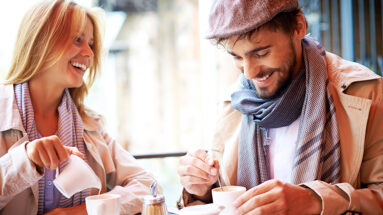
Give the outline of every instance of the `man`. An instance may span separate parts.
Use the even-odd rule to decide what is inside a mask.
[[[298,0],[275,1],[271,0],[216,0],[213,5],[209,20],[209,39],[214,39],[225,47],[228,53],[233,56],[236,67],[242,72],[237,84],[237,88],[231,95],[231,100],[224,103],[211,153],[207,153],[203,150],[192,151],[180,159],[179,172],[181,183],[184,187],[183,199],[186,206],[195,200],[206,202],[211,201],[211,188],[216,185],[218,173],[224,185],[239,185],[247,187],[247,192],[238,198],[233,204],[239,214],[339,214],[347,212],[359,212],[365,214],[383,214],[383,83],[382,78],[361,65],[344,60],[337,56],[323,50],[319,43],[306,35],[306,21],[298,5]]]

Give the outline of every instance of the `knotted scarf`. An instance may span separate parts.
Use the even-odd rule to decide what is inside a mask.
[[[320,44],[309,37],[305,37],[302,41],[304,63],[305,67],[278,96],[270,99],[263,99],[258,97],[253,83],[242,75],[240,79],[240,89],[232,94],[232,106],[242,113],[241,127],[238,150],[238,161],[237,184],[244,186],[249,189],[270,179],[268,149],[269,141],[267,132],[271,128],[276,128],[289,125],[301,115],[292,174],[292,183],[297,184],[318,179],[330,183],[338,182],[340,173],[340,142],[333,100],[330,89],[326,66],[325,51]]]
[[[83,125],[82,120],[74,103],[71,97],[68,89],[65,89],[58,110],[59,117],[57,135],[64,146],[74,146],[78,148],[80,152],[86,155],[85,148],[83,137]],[[18,107],[22,120],[23,126],[27,133],[29,141],[33,141],[39,137],[34,118],[34,112],[28,86],[28,81],[14,86],[15,95]],[[85,202],[84,198],[90,195],[90,188],[73,195],[71,198],[67,198],[61,194],[59,205],[59,207],[66,207],[79,205]],[[45,179],[43,178],[39,180],[39,185],[38,214],[42,214],[44,206]],[[59,171],[67,165],[68,161],[59,163]],[[87,162],[87,156],[83,159]]]

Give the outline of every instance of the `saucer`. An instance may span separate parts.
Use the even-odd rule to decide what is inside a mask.
[[[179,211],[180,213],[180,215],[219,215],[222,209],[221,210],[219,206],[212,204],[204,204],[206,205],[201,205],[189,206],[184,208]]]

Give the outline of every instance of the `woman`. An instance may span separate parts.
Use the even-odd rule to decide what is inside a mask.
[[[12,63],[5,85],[0,85],[0,214],[86,214],[84,197],[98,193],[98,189],[88,189],[77,193],[68,199],[59,193],[52,183],[56,168],[60,170],[71,153],[80,156],[90,165],[102,182],[101,194],[107,192],[120,194],[122,206],[121,211],[125,214],[135,214],[141,210],[141,197],[148,194],[150,185],[153,181],[152,176],[140,167],[129,153],[125,151],[105,133],[98,117],[84,107],[84,98],[98,73],[100,68],[101,44],[101,30],[99,18],[103,14],[101,9],[86,9],[72,2],[60,0],[42,2],[30,10],[25,16],[20,26]],[[88,71],[86,83],[83,80],[83,75]]]

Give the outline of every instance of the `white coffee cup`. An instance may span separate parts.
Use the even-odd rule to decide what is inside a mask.
[[[221,211],[220,215],[230,215],[234,214],[234,207],[232,204],[239,196],[246,192],[246,188],[241,186],[223,186],[221,191],[220,187],[212,189],[212,193],[213,203],[218,206],[222,206],[225,208]]]
[[[100,195],[89,196],[85,198],[86,206],[86,208],[88,215],[119,215],[120,213],[120,209],[121,205],[120,200],[120,195],[116,194],[106,194],[108,193]]]
[[[94,172],[90,166],[81,158],[75,155],[70,155],[68,164],[62,169],[60,174],[58,168],[56,171],[56,177],[53,182],[56,187],[66,198],[70,198],[74,194],[88,188],[94,188],[101,189],[101,182],[97,175]]]

